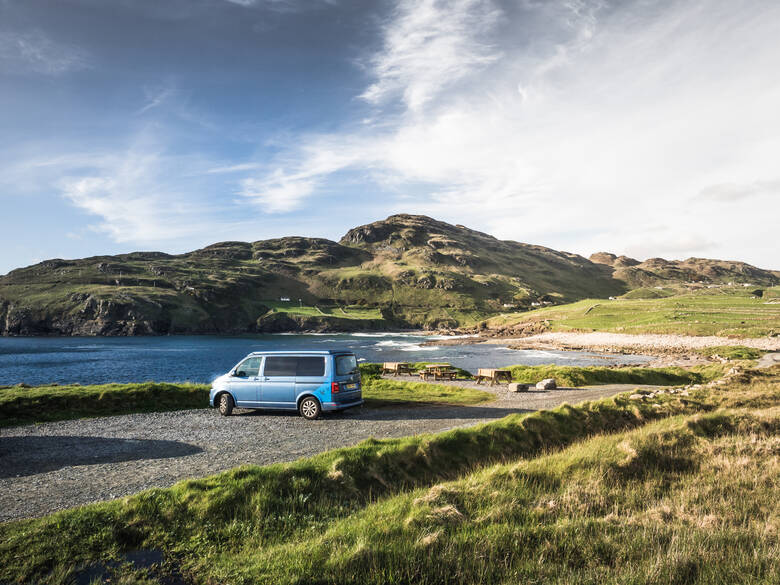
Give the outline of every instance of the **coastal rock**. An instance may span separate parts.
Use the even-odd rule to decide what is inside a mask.
[[[425,274],[418,279],[416,283],[416,287],[421,289],[425,289],[427,290],[433,288],[435,284],[435,280],[433,276],[428,274]]]
[[[510,383],[509,386],[509,391],[512,392],[524,392],[529,390],[529,384],[519,383]]]
[[[557,388],[556,380],[551,378],[549,379],[545,379],[541,381],[536,384],[536,389],[541,390],[548,390]]]
[[[318,316],[297,315],[281,312],[283,313],[269,313],[257,318],[255,330],[259,333],[304,332],[343,332],[381,330],[385,323],[380,320],[358,320]]]

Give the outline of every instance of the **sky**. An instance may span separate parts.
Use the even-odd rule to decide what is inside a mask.
[[[423,214],[509,239],[582,254],[606,251],[642,259],[704,257],[745,261],[763,268],[780,269],[780,3],[775,0],[383,0],[0,0],[0,274],[50,258],[71,258],[145,250],[179,253],[224,240],[252,241],[294,234],[339,239],[348,229],[398,213]]]

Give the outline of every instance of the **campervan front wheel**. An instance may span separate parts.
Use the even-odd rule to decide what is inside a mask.
[[[219,402],[219,411],[221,415],[226,416],[231,416],[234,406],[234,402],[231,395],[227,393],[223,393],[220,397]]]
[[[304,398],[299,405],[299,411],[302,417],[308,420],[313,420],[319,417],[321,411],[320,402],[315,398],[310,396]]]

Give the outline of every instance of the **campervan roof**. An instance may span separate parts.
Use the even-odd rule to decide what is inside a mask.
[[[352,354],[353,352],[349,350],[290,350],[288,351],[258,351],[252,352],[248,355],[325,355],[348,354]]]

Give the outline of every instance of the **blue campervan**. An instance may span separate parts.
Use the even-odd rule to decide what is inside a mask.
[[[218,408],[221,415],[229,416],[235,408],[296,410],[306,419],[316,419],[323,412],[341,410],[363,404],[360,374],[356,358],[351,351],[284,351],[252,352],[226,374],[214,380],[210,393],[210,406]]]

